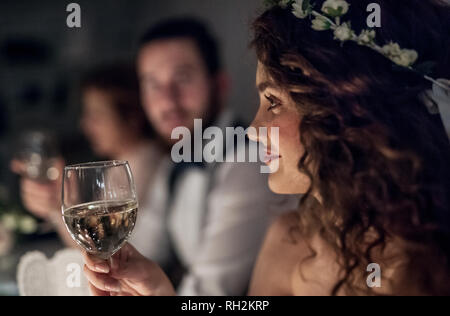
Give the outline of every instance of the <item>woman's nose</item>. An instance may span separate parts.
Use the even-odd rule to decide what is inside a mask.
[[[255,120],[247,130],[247,135],[250,140],[256,142],[258,142],[266,146],[268,142],[267,127],[263,126],[260,124]]]
[[[252,141],[257,142],[259,141],[258,132],[257,128],[255,126],[253,122],[249,128],[248,127],[247,134],[248,138]]]

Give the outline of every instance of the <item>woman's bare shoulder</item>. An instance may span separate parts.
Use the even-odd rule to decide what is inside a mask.
[[[318,234],[306,235],[298,230],[299,216],[297,212],[291,212],[279,217],[272,225],[267,236],[266,245],[269,250],[267,253],[267,260],[278,261],[278,266],[285,265],[287,281],[291,295],[301,296],[320,295],[330,295],[333,287],[338,280],[339,270],[336,254]]]
[[[273,222],[270,227],[268,231],[267,237],[269,238],[271,237],[275,241],[284,236],[289,235],[289,230],[291,230],[298,226],[299,216],[297,211],[291,211],[277,217]]]
[[[306,238],[299,230],[299,217],[297,212],[291,212],[278,217],[272,224],[268,231],[254,271],[252,282],[249,294],[259,296],[274,296],[285,295],[308,296],[325,296],[331,294],[335,286],[342,277],[342,272],[336,251],[318,233]],[[374,292],[381,294],[388,294],[391,290],[389,283],[385,281],[395,277],[395,273],[398,269],[398,264],[390,264],[390,268],[383,268],[383,288]],[[378,262],[384,262],[387,257],[397,259],[402,254],[399,250],[401,244],[397,241],[390,241],[385,252]],[[340,290],[339,295],[343,295]]]
[[[292,274],[295,268],[297,262],[302,256],[306,250],[298,240],[298,232],[296,229],[299,218],[297,212],[289,212],[279,217],[273,222],[268,231],[255,268],[249,294],[257,296],[267,296],[292,295]]]

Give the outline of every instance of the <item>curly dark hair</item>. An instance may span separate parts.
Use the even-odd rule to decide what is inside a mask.
[[[432,86],[421,75],[395,68],[392,62],[377,52],[352,42],[341,43],[335,40],[331,31],[318,32],[311,29],[311,19],[297,19],[290,10],[276,6],[265,11],[254,23],[254,38],[252,43],[258,58],[272,79],[279,87],[288,91],[301,116],[300,133],[305,152],[298,165],[301,172],[309,175],[312,185],[300,204],[298,229],[304,234],[318,233],[337,254],[342,273],[330,294],[377,294],[366,286],[366,268],[369,263],[378,262],[384,268],[397,267],[390,279],[390,294],[420,294],[433,295],[450,294],[450,147],[449,140],[439,115],[432,115],[417,96]],[[402,48],[415,49],[419,55],[418,64],[428,61],[436,62],[432,75],[437,78],[450,78],[450,7],[441,0],[378,0],[382,10],[382,27],[377,29],[377,42],[383,44],[392,41],[399,43]],[[343,21],[350,20],[356,33],[366,28],[367,8],[370,0],[348,0],[350,8]],[[321,208],[306,207],[314,190],[322,197]],[[393,261],[384,251],[390,245],[399,250],[402,255]],[[323,0],[315,4],[320,10]]]

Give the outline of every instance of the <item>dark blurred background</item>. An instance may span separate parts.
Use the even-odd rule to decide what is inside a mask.
[[[82,28],[68,28],[66,24],[67,13],[66,8],[71,1],[51,0],[0,0],[0,188],[0,199],[5,195],[17,195],[14,189],[14,177],[8,172],[10,159],[14,149],[15,135],[27,128],[43,126],[57,133],[61,142],[71,149],[67,154],[70,162],[88,159],[89,154],[84,151],[78,125],[80,102],[77,84],[83,72],[96,65],[116,61],[133,61],[137,42],[144,30],[154,23],[166,17],[190,15],[201,18],[207,22],[221,43],[224,62],[233,80],[233,87],[229,103],[244,119],[250,119],[256,104],[254,91],[255,61],[254,55],[248,47],[251,21],[262,8],[262,2],[258,0],[196,0],[134,1],[116,0],[76,1],[81,7]]]
[[[54,232],[36,234],[33,221],[44,224],[36,218],[30,223],[30,215],[21,204],[19,178],[10,171],[10,161],[15,156],[18,145],[18,135],[29,129],[47,129],[58,137],[62,153],[68,163],[89,161],[94,158],[81,134],[79,119],[81,106],[79,81],[86,71],[100,64],[115,62],[133,62],[138,40],[149,26],[167,17],[194,16],[206,21],[219,40],[225,66],[232,78],[232,90],[228,103],[243,120],[249,122],[256,109],[256,93],[254,87],[256,63],[254,54],[249,48],[251,20],[263,9],[262,0],[166,0],[162,1],[148,0],[84,0],[74,1],[81,6],[81,28],[70,28],[65,24],[69,13],[65,10],[72,1],[53,0],[0,0],[0,220],[4,227],[13,230],[20,226],[22,230],[14,236],[12,241],[0,230],[0,295],[18,295],[18,289],[15,280],[16,268],[20,257],[29,250],[40,250],[50,256],[63,246]]]

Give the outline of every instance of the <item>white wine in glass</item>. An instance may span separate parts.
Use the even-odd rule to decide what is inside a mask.
[[[131,171],[127,162],[117,161],[109,161],[76,165],[66,167],[64,171],[62,195],[62,209],[64,221],[69,232],[74,240],[89,253],[102,259],[108,259],[126,243],[132,232],[136,222],[138,205],[135,187]]]

